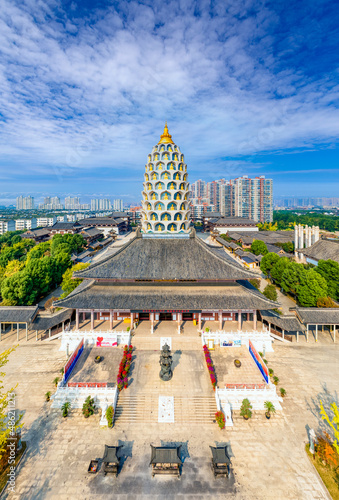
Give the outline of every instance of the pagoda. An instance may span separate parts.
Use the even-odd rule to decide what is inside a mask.
[[[190,220],[189,197],[189,187],[187,170],[187,166],[184,161],[184,156],[181,152],[179,147],[173,142],[172,137],[169,133],[166,121],[163,134],[160,137],[160,141],[152,148],[152,153],[148,155],[148,162],[145,167],[144,181],[143,185],[142,218],[142,231],[146,234],[158,234],[165,235],[184,234],[189,232]]]

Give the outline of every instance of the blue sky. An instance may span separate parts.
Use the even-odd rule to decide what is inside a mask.
[[[122,197],[128,202],[139,202],[146,156],[158,139],[166,119],[173,138],[185,154],[191,183],[197,179],[233,178],[240,175],[265,175],[274,179],[274,195],[338,196],[339,179],[338,150],[339,122],[338,106],[339,88],[339,14],[335,2],[306,0],[265,2],[253,0],[109,2],[99,1],[3,0],[0,15],[0,204],[12,202],[17,194],[33,194],[37,198],[48,194],[66,195]]]

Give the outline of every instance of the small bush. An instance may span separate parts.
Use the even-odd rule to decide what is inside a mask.
[[[246,397],[242,402],[242,404],[240,410],[240,415],[247,419],[251,418],[252,414],[252,406],[250,402]]]
[[[53,380],[54,386],[55,384],[56,388],[59,382],[59,377],[57,377]]]
[[[68,416],[68,414],[71,404],[70,402],[66,402],[62,405],[61,409],[62,411],[62,415],[64,418]]]
[[[113,405],[110,405],[106,410],[106,416],[108,423],[108,427],[112,428],[113,427],[114,419],[114,410]]]
[[[274,376],[273,378],[273,382],[276,386],[279,382],[279,378],[276,376]]]
[[[47,393],[46,391],[45,398],[48,403],[50,400],[51,393],[49,390]]]
[[[219,411],[215,413],[215,417],[218,424],[221,430],[225,428],[225,417],[223,412],[221,411]]]
[[[280,388],[280,394],[283,398],[286,394],[286,390],[284,388]]]
[[[87,418],[95,413],[95,402],[93,398],[90,397],[92,396],[88,396],[86,399],[84,404],[83,405],[82,412],[85,418]]]
[[[274,374],[274,370],[271,368],[268,369],[270,377],[272,377]]]
[[[270,300],[275,301],[277,300],[277,292],[275,286],[271,284],[266,286],[263,292],[264,296]]]

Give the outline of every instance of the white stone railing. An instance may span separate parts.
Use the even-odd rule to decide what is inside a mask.
[[[86,345],[91,347],[96,346],[97,338],[100,337],[107,341],[111,342],[112,344],[115,342],[119,345],[130,345],[131,335],[130,331],[104,331],[98,330],[90,331],[74,330],[69,332],[63,332],[61,339],[61,344],[60,351],[65,351],[72,352],[76,347],[82,338],[84,338]]]
[[[229,403],[225,402],[222,403],[219,396],[218,388],[216,388],[215,392],[215,396],[217,408],[218,411],[222,411],[224,413],[225,419],[225,426],[228,427],[233,427],[233,424],[231,412],[231,407]]]
[[[250,339],[257,351],[264,352],[273,352],[272,342],[272,338],[269,333],[266,329],[261,332],[256,331],[248,332],[243,332],[239,330],[235,331],[223,331],[219,330],[211,332],[202,331],[201,337],[202,345],[208,345],[208,340],[213,340],[215,345],[222,347],[224,343],[228,343],[233,345],[235,347],[243,345],[249,346],[249,341]]]
[[[61,408],[65,402],[71,402],[71,409],[81,409],[87,397],[90,396],[94,399],[96,407],[98,407],[102,410],[100,422],[100,425],[107,426],[106,410],[109,405],[112,405],[115,413],[118,395],[118,391],[117,387],[71,387],[65,386],[58,386],[56,393],[52,397],[52,408]]]
[[[240,410],[243,399],[248,399],[251,403],[254,410],[265,410],[264,402],[268,401],[272,402],[276,410],[282,410],[281,404],[282,398],[277,395],[276,386],[270,383],[263,388],[247,389],[249,388],[234,388],[216,389],[217,394],[222,411],[228,404],[232,410]]]

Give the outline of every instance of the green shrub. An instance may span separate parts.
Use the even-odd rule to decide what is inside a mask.
[[[85,418],[87,418],[95,413],[95,402],[93,398],[90,397],[92,396],[88,396],[86,399],[84,404],[83,405],[82,412]]]
[[[108,423],[108,427],[112,428],[113,427],[114,419],[114,410],[113,405],[110,405],[106,410],[106,416]]]

